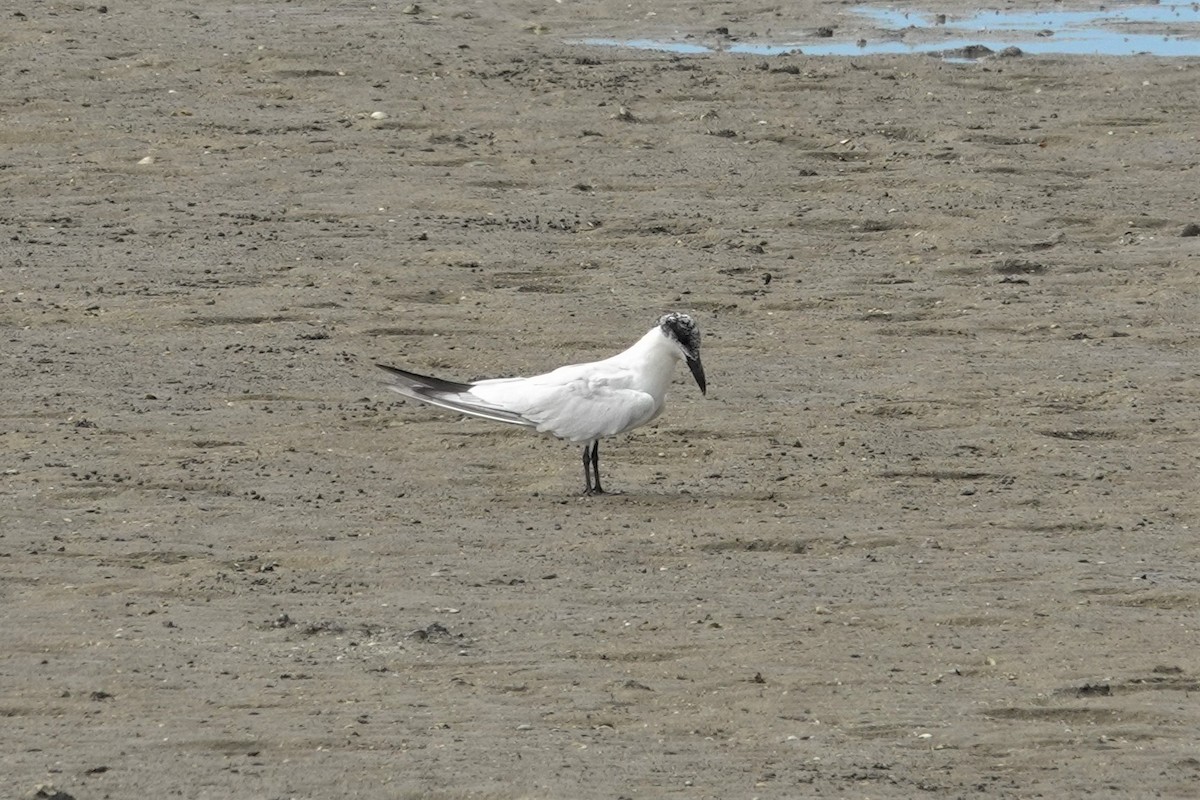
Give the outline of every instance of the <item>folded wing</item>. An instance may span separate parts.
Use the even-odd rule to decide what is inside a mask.
[[[443,380],[435,377],[422,375],[379,363],[378,366],[393,376],[388,388],[406,397],[465,414],[495,421],[527,427],[536,427],[536,423],[502,407],[487,403],[472,393],[472,385]]]
[[[389,388],[404,396],[446,409],[489,420],[533,428],[573,442],[586,442],[627,431],[652,420],[662,408],[649,393],[631,387],[623,374],[599,375],[567,368],[535,377],[487,380],[472,384],[458,383],[379,364],[392,378]]]
[[[534,424],[537,430],[574,442],[586,442],[613,435],[632,429],[653,419],[661,409],[650,394],[627,386],[624,381],[608,376],[571,375],[560,370],[553,373],[517,381],[484,381],[472,387],[471,393],[488,403],[518,413],[520,417]]]

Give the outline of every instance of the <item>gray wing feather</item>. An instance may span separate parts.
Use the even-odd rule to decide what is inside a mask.
[[[388,388],[406,397],[460,413],[499,422],[527,427],[535,427],[536,423],[514,412],[483,403],[471,394],[472,385],[444,380],[381,364],[376,365],[392,376],[392,382],[388,384]]]

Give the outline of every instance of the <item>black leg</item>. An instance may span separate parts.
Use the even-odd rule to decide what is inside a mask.
[[[593,495],[604,494],[600,481],[598,465],[598,440],[583,447],[582,459],[585,477],[585,495]]]
[[[585,486],[584,495],[592,495],[592,483],[589,458],[589,453],[590,445],[583,445],[582,453],[582,457],[585,479]]]
[[[601,486],[598,462],[598,440],[592,443],[592,451],[591,460],[592,470],[594,477],[594,494],[605,494]]]

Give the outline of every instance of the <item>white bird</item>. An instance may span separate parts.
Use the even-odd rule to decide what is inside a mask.
[[[388,388],[406,397],[476,417],[532,428],[582,445],[586,495],[603,494],[598,465],[598,440],[634,429],[655,419],[664,410],[666,394],[676,362],[685,360],[703,395],[706,391],[706,380],[700,357],[700,332],[694,321],[686,314],[670,313],[661,317],[655,327],[624,352],[600,361],[563,366],[548,373],[527,378],[501,378],[461,384],[380,364],[376,365],[393,376]]]

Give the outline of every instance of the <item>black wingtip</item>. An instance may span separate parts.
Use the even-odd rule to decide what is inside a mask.
[[[472,385],[443,379],[417,373],[376,362],[377,367],[400,379],[403,383],[439,392],[458,393],[470,391]]]

